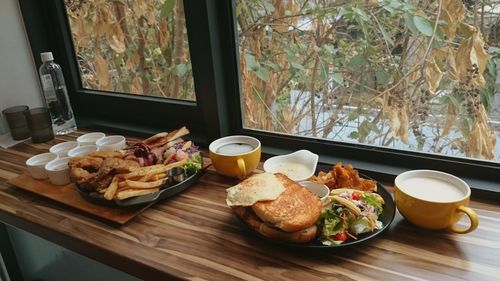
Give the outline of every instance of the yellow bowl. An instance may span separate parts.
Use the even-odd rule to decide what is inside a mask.
[[[401,214],[410,222],[420,227],[431,229],[448,229],[457,233],[467,233],[472,231],[478,227],[478,218],[476,212],[468,207],[471,191],[467,183],[457,177],[443,172],[430,170],[414,170],[403,173],[396,177],[395,182],[395,189],[394,193],[396,206]],[[460,219],[464,213],[470,218],[470,226],[466,228],[458,228],[454,226]]]

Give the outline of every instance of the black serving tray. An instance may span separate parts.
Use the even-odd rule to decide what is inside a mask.
[[[187,178],[183,181],[172,185],[167,184],[161,188],[157,192],[145,195],[133,197],[122,200],[107,200],[100,195],[95,195],[94,193],[90,193],[86,191],[76,184],[77,189],[80,195],[85,199],[90,202],[101,205],[108,206],[118,206],[123,207],[139,205],[145,204],[153,202],[167,198],[172,196],[187,189],[199,179],[205,170],[206,167],[196,173]]]

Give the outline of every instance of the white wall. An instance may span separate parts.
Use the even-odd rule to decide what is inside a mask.
[[[0,3],[0,111],[8,107],[15,105],[27,105],[31,107],[38,107],[43,105],[42,95],[37,73],[31,51],[25,31],[17,0],[1,0]],[[0,134],[6,130],[3,115],[0,118]]]

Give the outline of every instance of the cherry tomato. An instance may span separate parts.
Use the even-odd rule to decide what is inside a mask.
[[[343,241],[347,240],[347,234],[344,232],[346,231],[342,232],[341,232],[335,235],[333,239],[337,241]]]
[[[352,195],[351,194],[353,200],[360,200],[361,198],[361,194],[358,192],[353,192]]]

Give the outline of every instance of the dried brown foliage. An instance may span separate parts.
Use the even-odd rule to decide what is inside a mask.
[[[495,149],[496,135],[489,123],[487,105],[483,104],[486,95],[494,95],[494,92],[485,93],[487,65],[492,62],[482,35],[488,22],[478,20],[479,6],[466,7],[461,0],[379,1],[354,1],[255,0],[251,1],[238,1],[236,6],[239,35],[245,127],[299,135],[346,141],[337,137],[357,120],[356,129],[348,137],[358,142],[386,146],[397,145],[404,148],[491,160],[496,160]]]
[[[77,1],[65,0],[67,12],[84,87],[91,89],[146,95],[195,100],[194,90],[183,11],[183,1],[167,0],[153,0],[143,1],[121,0],[108,1],[102,0],[93,0]]]

